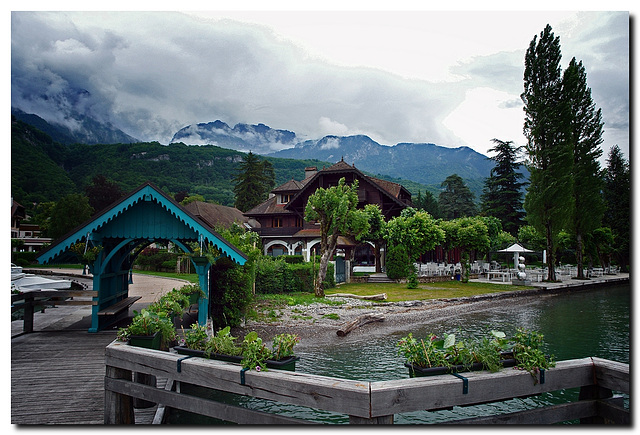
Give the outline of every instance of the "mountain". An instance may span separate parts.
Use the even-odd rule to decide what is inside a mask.
[[[130,136],[119,129],[108,123],[102,123],[88,116],[73,112],[65,113],[65,120],[70,125],[74,125],[73,129],[59,123],[48,121],[37,115],[26,113],[18,108],[12,107],[11,110],[12,115],[19,120],[35,127],[47,134],[56,142],[67,145],[74,143],[94,144],[105,143],[129,143],[140,142],[135,138]]]
[[[443,181],[451,174],[457,174],[465,180],[478,201],[484,182],[494,165],[493,161],[468,147],[448,148],[429,143],[400,143],[394,146],[381,145],[365,135],[346,136],[327,136],[319,140],[310,140],[300,143],[293,148],[282,150],[269,155],[277,157],[308,159],[317,159],[334,163],[342,159],[349,163],[355,164],[358,169],[376,174],[382,174],[402,179],[407,179],[429,186],[431,191],[437,194]]]
[[[210,144],[225,148],[246,152],[251,151],[255,154],[268,154],[286,148],[293,147],[297,142],[295,133],[290,131],[273,129],[263,124],[252,125],[239,123],[232,128],[220,120],[212,122],[186,126],[180,130],[173,136],[171,143],[181,142],[196,145]]]

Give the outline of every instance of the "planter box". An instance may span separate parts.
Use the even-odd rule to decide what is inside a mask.
[[[198,357],[207,358],[240,364],[242,360],[242,356],[236,356],[213,353],[212,352],[208,358],[204,351],[191,349],[180,346],[173,347],[178,354],[189,355]],[[267,360],[266,362],[267,368],[279,369],[282,370],[295,371],[295,363],[301,358],[297,356],[291,356],[293,357],[288,357],[278,360]]]
[[[140,347],[157,350],[160,350],[161,346],[161,336],[160,332],[156,332],[155,334],[151,335],[144,335],[130,336],[129,343],[130,345]]]
[[[432,376],[444,374],[457,373],[471,371],[479,371],[484,369],[483,363],[474,363],[470,366],[460,365],[456,365],[449,367],[422,367],[407,363],[405,363],[405,367],[409,368],[410,377],[415,377]],[[516,366],[516,362],[511,352],[505,352],[501,354],[501,361],[504,368]]]

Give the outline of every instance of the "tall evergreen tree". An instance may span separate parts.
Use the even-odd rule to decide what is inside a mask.
[[[611,148],[607,161],[607,166],[604,172],[604,184],[605,216],[604,220],[611,229],[613,234],[614,240],[613,245],[615,248],[613,253],[622,269],[626,271],[626,267],[629,263],[630,249],[630,206],[631,190],[629,163],[625,159],[619,147],[616,145]]]
[[[554,36],[551,28],[548,24],[540,34],[540,39],[534,37],[525,55],[524,90],[521,96],[524,103],[525,119],[523,131],[527,141],[526,149],[530,174],[530,183],[524,203],[528,221],[545,236],[547,243],[547,264],[549,281],[556,281],[555,266],[555,246],[558,233],[565,227],[573,209],[571,168],[573,155],[566,121],[568,112],[567,105],[562,100],[562,81],[560,65],[561,55],[559,38]]]
[[[586,73],[582,63],[573,58],[564,73],[562,84],[562,93],[563,99],[569,106],[570,141],[573,149],[573,188],[572,192],[574,208],[569,227],[575,236],[576,244],[577,278],[584,278],[583,266],[584,238],[601,225],[604,212],[604,203],[601,195],[602,187],[602,177],[599,160],[603,152],[599,145],[602,143],[603,125],[600,109],[596,110],[591,95],[591,91],[587,84]]]
[[[524,176],[517,170],[521,163],[517,161],[520,147],[515,147],[512,141],[504,141],[493,139],[495,146],[488,151],[497,152],[496,156],[491,159],[495,161],[495,166],[490,170],[490,175],[486,180],[481,199],[481,210],[483,214],[498,218],[502,224],[502,228],[507,232],[515,236],[523,223],[524,213],[522,203],[523,195],[522,188],[526,183],[519,181]]]
[[[439,218],[439,212],[437,199],[435,197],[429,190],[425,190],[424,197],[418,189],[417,195],[414,201],[414,207],[419,210],[423,210],[429,213],[435,218]]]
[[[438,200],[439,209],[441,218],[446,219],[453,219],[462,217],[475,215],[477,210],[474,201],[474,195],[470,190],[461,177],[456,174],[452,174],[443,181],[441,185],[444,189],[440,194]]]
[[[259,157],[250,152],[244,157],[239,167],[237,174],[233,179],[234,183],[235,205],[240,211],[245,212],[264,201],[275,184],[275,177],[272,164],[266,160],[261,161]]]

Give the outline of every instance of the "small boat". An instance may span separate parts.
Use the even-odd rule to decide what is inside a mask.
[[[52,279],[33,274],[29,274],[22,272],[22,268],[11,263],[11,289],[21,291],[50,290],[63,290],[71,288],[72,281],[63,279]]]

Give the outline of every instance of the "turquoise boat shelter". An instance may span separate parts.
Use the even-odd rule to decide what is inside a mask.
[[[129,278],[133,263],[139,253],[150,244],[171,242],[187,253],[193,253],[193,241],[201,249],[210,245],[215,246],[221,253],[241,266],[248,260],[244,254],[197,218],[187,211],[174,200],[151,183],[147,182],[69,233],[41,252],[37,258],[39,264],[59,264],[78,261],[69,248],[74,244],[82,242],[90,246],[101,246],[102,248],[95,262],[90,265],[90,271],[93,275],[93,290],[98,292],[93,304],[90,332],[96,332],[107,326],[105,316],[99,316],[98,313],[129,297]],[[209,301],[209,270],[212,264],[204,257],[193,256],[192,261],[199,278],[199,284],[206,296],[198,301],[198,324],[205,325],[207,320]]]

